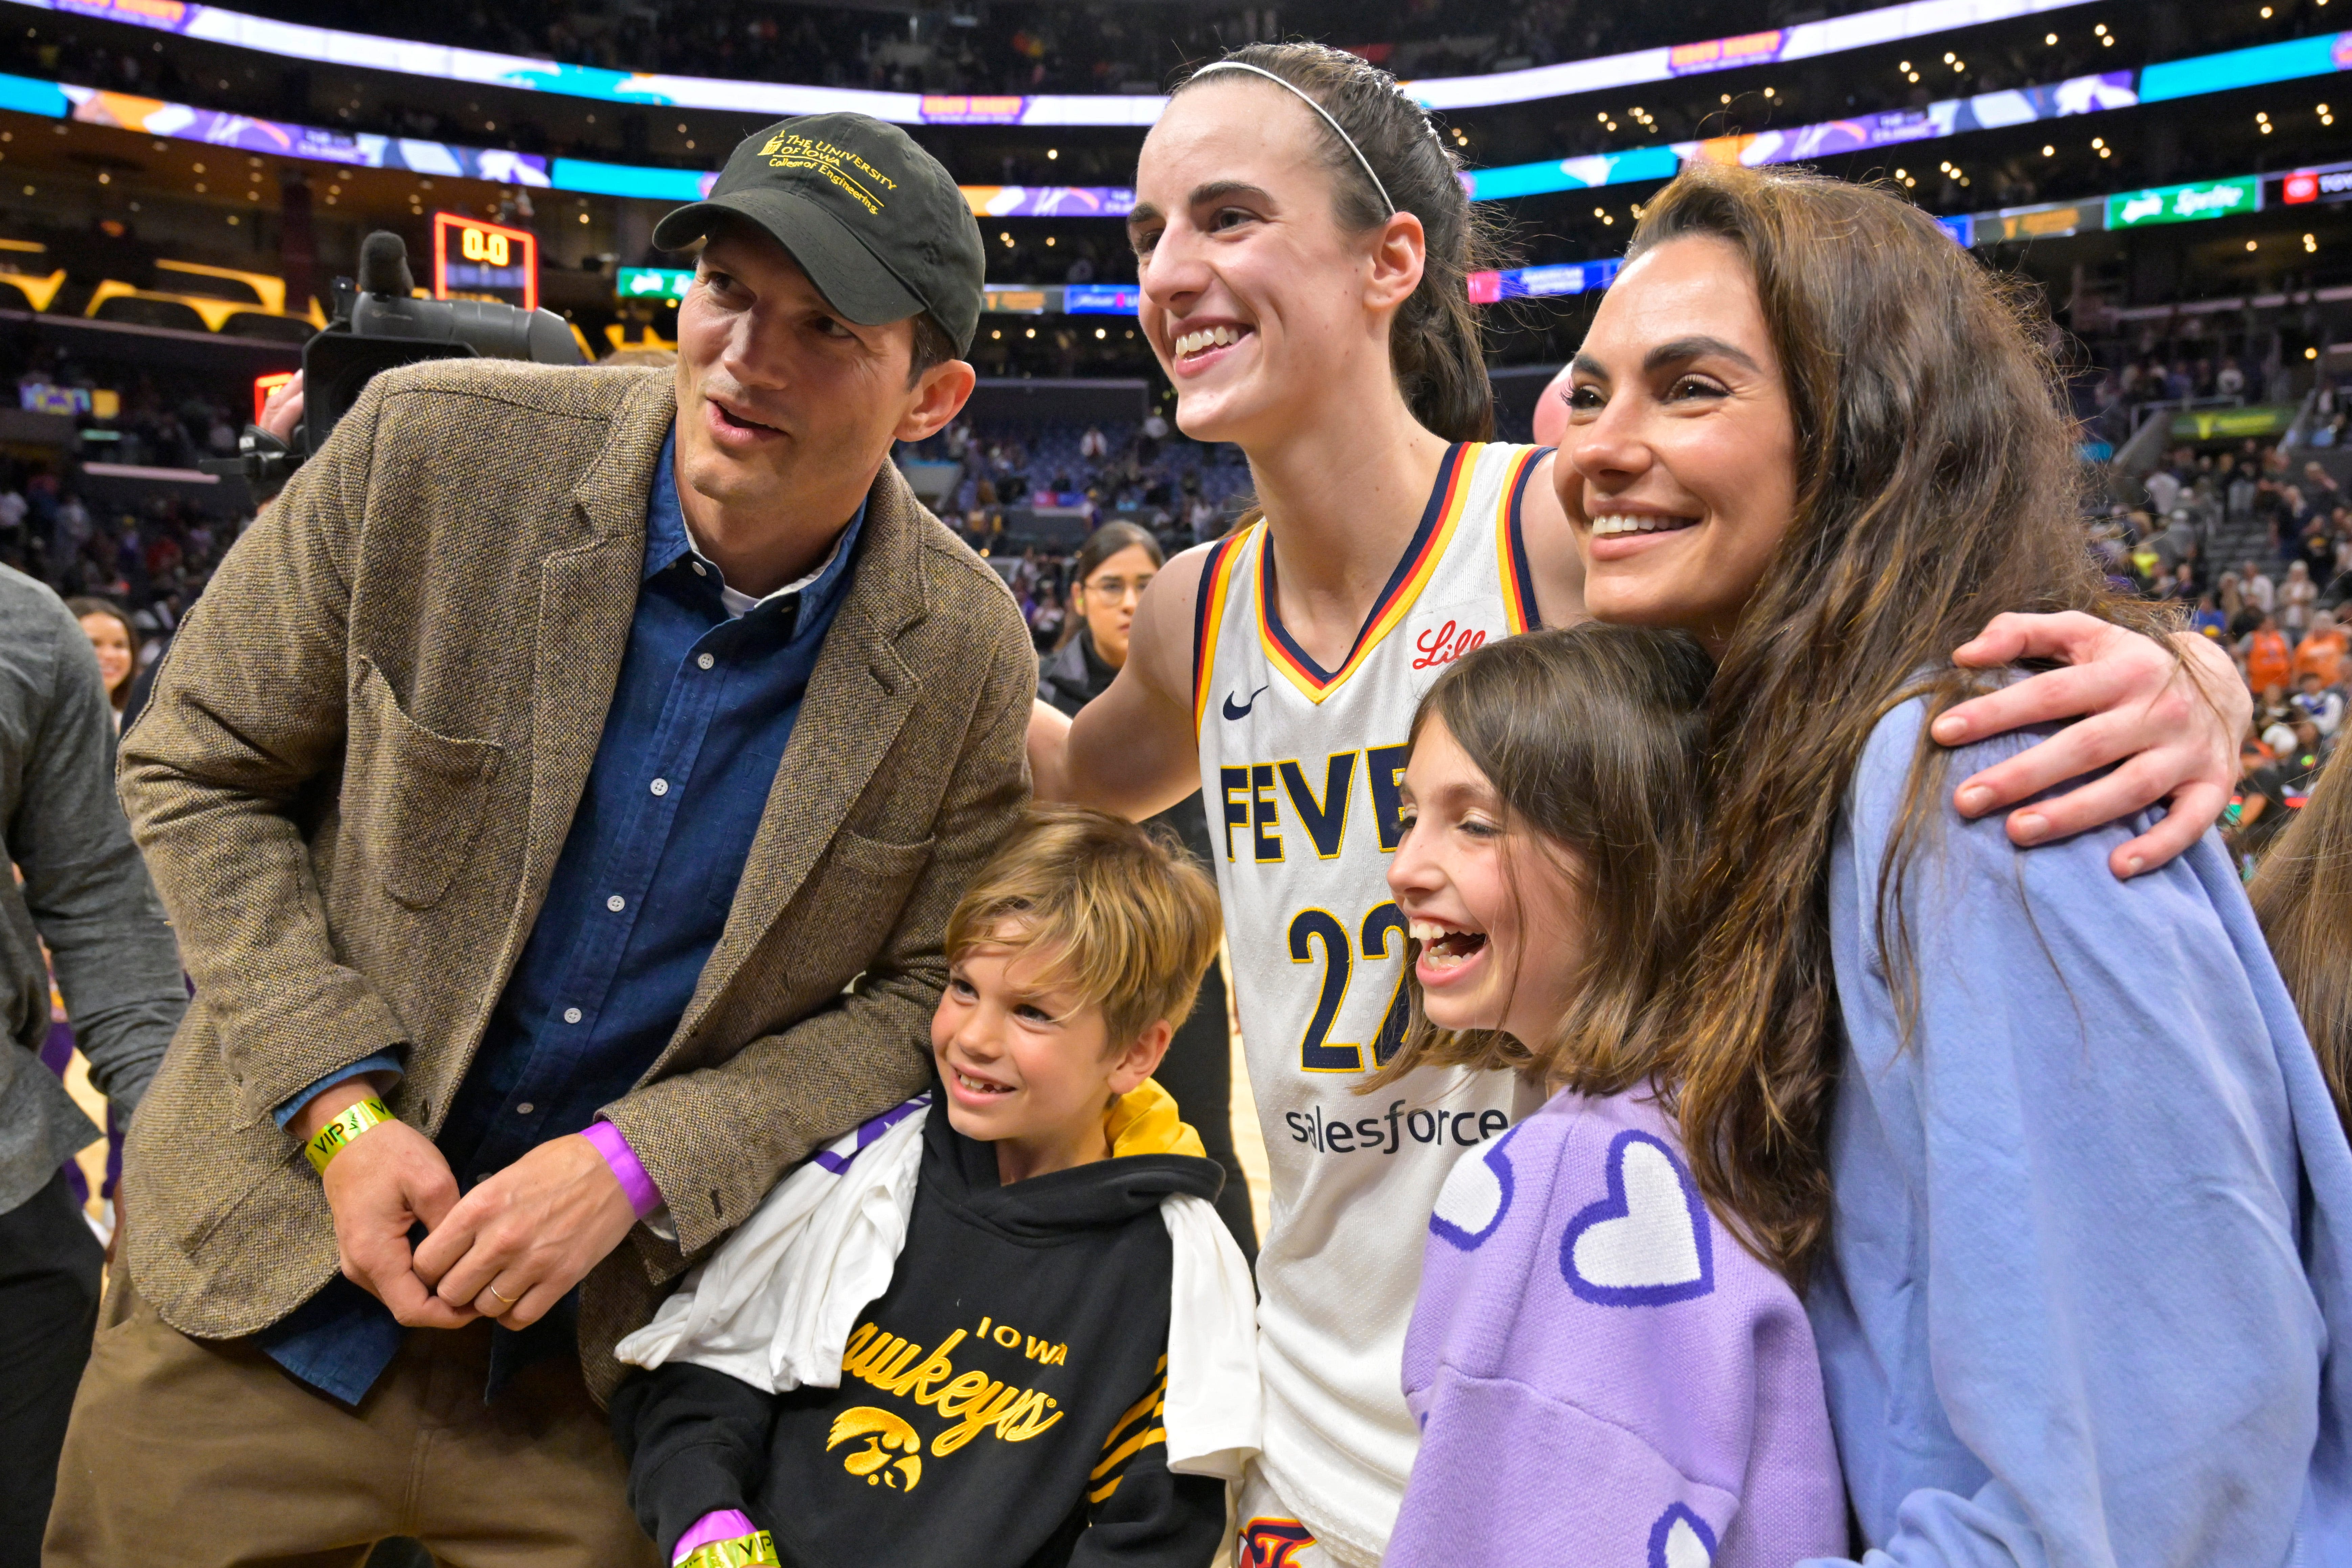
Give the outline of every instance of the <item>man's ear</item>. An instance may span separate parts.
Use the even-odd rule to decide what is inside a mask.
[[[910,402],[894,432],[896,440],[911,443],[924,440],[945,427],[961,410],[976,386],[976,371],[967,361],[952,360],[932,366],[918,380]]]
[[[1155,1022],[1120,1051],[1108,1078],[1108,1086],[1116,1094],[1123,1095],[1132,1092],[1154,1073],[1163,1059],[1172,1038],[1172,1026],[1163,1019]]]

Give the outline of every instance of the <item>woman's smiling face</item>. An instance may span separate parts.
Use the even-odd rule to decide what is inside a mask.
[[[1137,206],[1128,221],[1142,287],[1139,322],[1178,394],[1177,423],[1189,437],[1248,444],[1265,440],[1330,391],[1341,361],[1369,353],[1385,368],[1387,318],[1366,310],[1375,238],[1344,232],[1335,214],[1336,195],[1322,130],[1311,110],[1276,85],[1237,76],[1178,93],[1146,140],[1137,171]],[[1405,293],[1419,280],[1419,223],[1407,217],[1415,246]]]
[[[1568,425],[1554,470],[1558,493],[1586,564],[1586,607],[1604,622],[1689,630],[1718,655],[1793,517],[1797,486],[1794,419],[1751,269],[1738,247],[1720,238],[1695,235],[1666,241],[1628,266],[1607,294],[1570,370]]]

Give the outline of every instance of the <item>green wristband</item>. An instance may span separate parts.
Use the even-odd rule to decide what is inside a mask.
[[[356,1137],[380,1124],[396,1120],[380,1098],[372,1096],[352,1104],[316,1134],[306,1145],[306,1155],[321,1177],[331,1160]]]
[[[751,1535],[709,1542],[698,1548],[673,1568],[775,1568],[781,1562],[775,1552],[770,1532],[761,1531]]]

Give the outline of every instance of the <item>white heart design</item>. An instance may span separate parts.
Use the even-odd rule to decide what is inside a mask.
[[[1586,1207],[1570,1224],[1564,1237],[1562,1265],[1569,1284],[1583,1298],[1605,1305],[1659,1305],[1706,1294],[1712,1290],[1711,1242],[1704,1204],[1677,1160],[1660,1138],[1630,1130],[1619,1134],[1610,1148],[1608,1197]]]
[[[1704,1520],[1684,1503],[1672,1503],[1652,1526],[1648,1541],[1647,1568],[1712,1568],[1717,1538]]]
[[[1456,1160],[1434,1205],[1432,1228],[1437,1234],[1464,1249],[1474,1249],[1490,1235],[1510,1206],[1509,1162],[1501,1144],[1491,1148],[1470,1151]]]
[[[1664,1568],[1711,1568],[1713,1558],[1711,1552],[1685,1520],[1677,1518],[1671,1524],[1665,1541],[1663,1554]]]

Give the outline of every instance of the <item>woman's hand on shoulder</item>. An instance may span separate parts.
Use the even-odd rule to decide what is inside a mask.
[[[2110,855],[2110,869],[2122,880],[2166,863],[2186,851],[2222,815],[2237,776],[2237,744],[2251,716],[2251,698],[2227,654],[2208,638],[2185,631],[2171,637],[2171,646],[2084,612],[2002,614],[1952,656],[1964,668],[1993,668],[2029,659],[2063,661],[2064,664],[1956,706],[1935,721],[1930,733],[1944,746],[1959,746],[2030,725],[2075,720],[2041,744],[1960,781],[1954,802],[1963,815],[1977,818],[2110,765],[2113,769],[2062,796],[2011,811],[2007,825],[2011,841],[2027,846],[2076,834],[2164,802],[2168,815]]]

